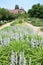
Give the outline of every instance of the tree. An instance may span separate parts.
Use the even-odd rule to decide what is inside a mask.
[[[19,9],[19,5],[15,5],[15,9]]]
[[[6,21],[10,20],[15,19],[17,15],[15,15],[11,13],[7,10],[3,8],[0,8],[0,20],[5,21],[3,20],[8,20]]]
[[[43,5],[40,5],[39,3],[34,5],[31,7],[33,8],[28,10],[28,15],[29,13],[31,17],[34,17],[43,18]]]

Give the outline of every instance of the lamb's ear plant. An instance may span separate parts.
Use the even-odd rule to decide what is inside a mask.
[[[28,25],[24,24],[25,25],[21,24],[21,21],[20,23],[12,25],[13,26],[9,26],[9,28],[7,28],[0,30],[0,65],[13,65],[11,64],[20,65],[30,65],[28,64],[33,65],[38,65],[43,64],[43,37],[42,36],[37,34],[38,33],[34,34],[34,30],[33,32],[32,27],[31,29]],[[21,19],[20,20],[17,19],[19,22]],[[22,60],[21,58],[22,55]]]

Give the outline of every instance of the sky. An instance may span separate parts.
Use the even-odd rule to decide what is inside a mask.
[[[19,5],[20,9],[22,7],[23,8],[27,11],[29,11],[27,10],[31,8],[33,4],[37,4],[38,3],[43,4],[43,0],[0,0],[0,7],[3,8],[10,9],[14,9],[16,4]]]

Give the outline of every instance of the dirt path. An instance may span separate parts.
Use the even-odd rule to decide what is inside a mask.
[[[32,28],[34,32],[36,32],[41,35],[43,35],[43,31],[42,33],[40,30],[41,27],[37,27],[32,25],[33,24],[27,23],[25,24],[27,25],[31,28]],[[15,21],[11,22],[10,22],[1,26],[0,25],[0,30],[6,27],[10,26],[10,24],[11,24]]]
[[[15,21],[11,22],[5,24],[1,26],[0,25],[0,30],[6,27],[10,26],[10,24],[11,24]]]
[[[43,35],[43,31],[42,33],[40,30],[41,27],[37,27],[32,25],[33,24],[27,23],[26,23],[29,27],[33,29],[34,32],[37,32],[37,34],[42,35]]]

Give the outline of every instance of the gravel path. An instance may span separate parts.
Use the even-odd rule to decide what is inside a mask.
[[[37,32],[39,35],[43,35],[43,31],[42,33],[40,30],[41,27],[37,27],[32,25],[33,24],[27,23],[25,24],[27,25],[35,31],[33,32]],[[1,26],[0,25],[0,30],[6,27],[10,26],[10,24],[11,24],[15,21],[11,22],[10,22]]]
[[[34,30],[34,32],[37,32],[37,34],[42,35],[43,35],[43,31],[42,33],[40,30],[41,27],[37,27],[32,25],[33,24],[27,23],[26,23],[28,26]]]
[[[0,25],[0,30],[6,27],[10,26],[10,24],[11,24],[15,21],[11,22],[5,24],[1,26]]]

